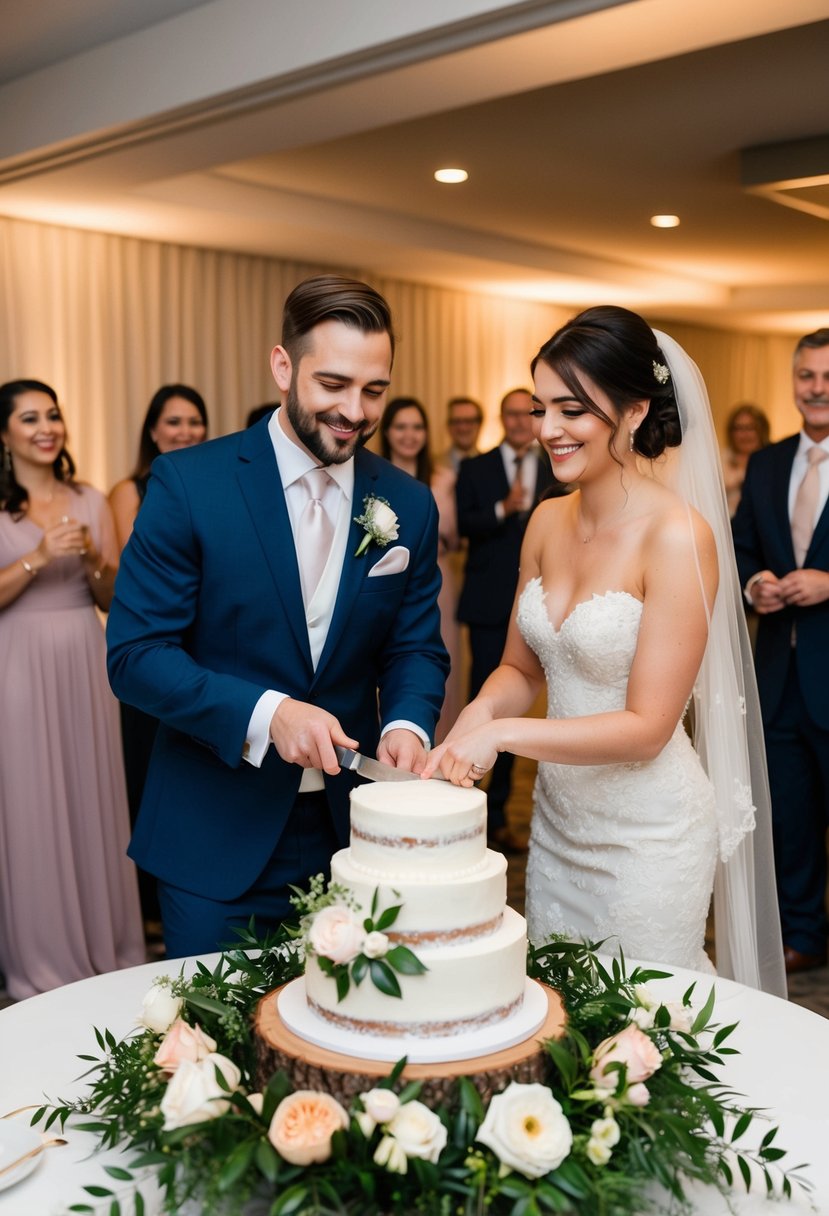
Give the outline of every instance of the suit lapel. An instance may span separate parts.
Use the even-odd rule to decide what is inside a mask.
[[[354,603],[373,560],[371,547],[359,557],[354,556],[365,530],[355,522],[354,517],[362,514],[365,497],[377,493],[377,475],[368,469],[362,452],[358,452],[355,458],[354,492],[351,507],[352,518],[346,544],[340,581],[331,622],[323,649],[317,667],[315,680],[320,676],[331,654],[338,644],[351,612]]]
[[[240,444],[239,484],[248,509],[252,526],[258,537],[287,622],[309,674],[313,671],[299,572],[290,520],[266,420],[243,434]]]
[[[794,436],[780,445],[779,456],[774,465],[773,484],[770,488],[769,499],[775,523],[783,549],[792,567],[796,565],[795,560],[788,507],[789,489],[792,467],[799,443],[799,436]]]

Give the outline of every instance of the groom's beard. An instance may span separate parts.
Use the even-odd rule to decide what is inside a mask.
[[[372,424],[365,420],[359,424],[349,438],[338,439],[322,429],[326,423],[334,424],[353,425],[336,411],[323,414],[315,414],[303,408],[292,381],[285,404],[287,415],[295,434],[308,451],[323,465],[344,463],[352,457],[358,447],[364,446],[375,432],[379,424],[379,419]]]

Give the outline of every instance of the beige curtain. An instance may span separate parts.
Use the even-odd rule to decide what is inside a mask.
[[[240,428],[250,407],[275,397],[268,356],[279,337],[282,302],[293,286],[308,275],[332,268],[0,219],[0,381],[23,376],[45,380],[56,388],[69,424],[72,450],[81,476],[105,490],[127,473],[134,459],[140,426],[151,395],[162,382],[183,381],[200,389],[209,407],[212,436]],[[399,342],[391,393],[420,397],[430,414],[436,451],[444,445],[443,412],[446,399],[465,392],[482,401],[488,414],[484,445],[498,441],[497,406],[504,391],[529,382],[529,361],[540,345],[573,310],[377,277],[357,266],[344,270],[374,284],[390,300]],[[768,336],[731,333],[659,322],[687,346],[708,380],[715,412],[722,417],[736,400],[754,400],[773,414],[776,435],[795,429],[789,372],[792,341]]]

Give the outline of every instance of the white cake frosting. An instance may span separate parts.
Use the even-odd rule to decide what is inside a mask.
[[[506,858],[486,848],[486,801],[483,793],[432,781],[363,785],[351,792],[351,844],[332,858],[332,881],[345,887],[366,917],[378,892],[378,911],[401,903],[397,919],[387,932],[392,944],[401,943],[413,950],[427,969],[424,975],[398,977],[403,994],[400,1000],[380,992],[367,976],[338,1003],[336,982],[321,970],[313,954],[307,959],[305,981],[309,1007],[331,1024],[371,1034],[442,1036],[499,1022],[521,1007],[526,977],[526,924],[523,917],[506,907]]]

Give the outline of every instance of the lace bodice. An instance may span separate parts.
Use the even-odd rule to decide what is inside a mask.
[[[527,911],[531,940],[539,941],[553,933],[592,939],[617,938],[630,956],[698,968],[706,966],[702,945],[717,844],[713,791],[681,722],[669,742],[656,759],[606,765],[539,764],[527,878]],[[611,590],[576,605],[557,629],[549,619],[541,579],[528,582],[520,598],[517,617],[520,632],[541,662],[548,686],[548,718],[571,718],[617,711],[625,707],[628,678],[637,646],[643,603],[628,592]]]

